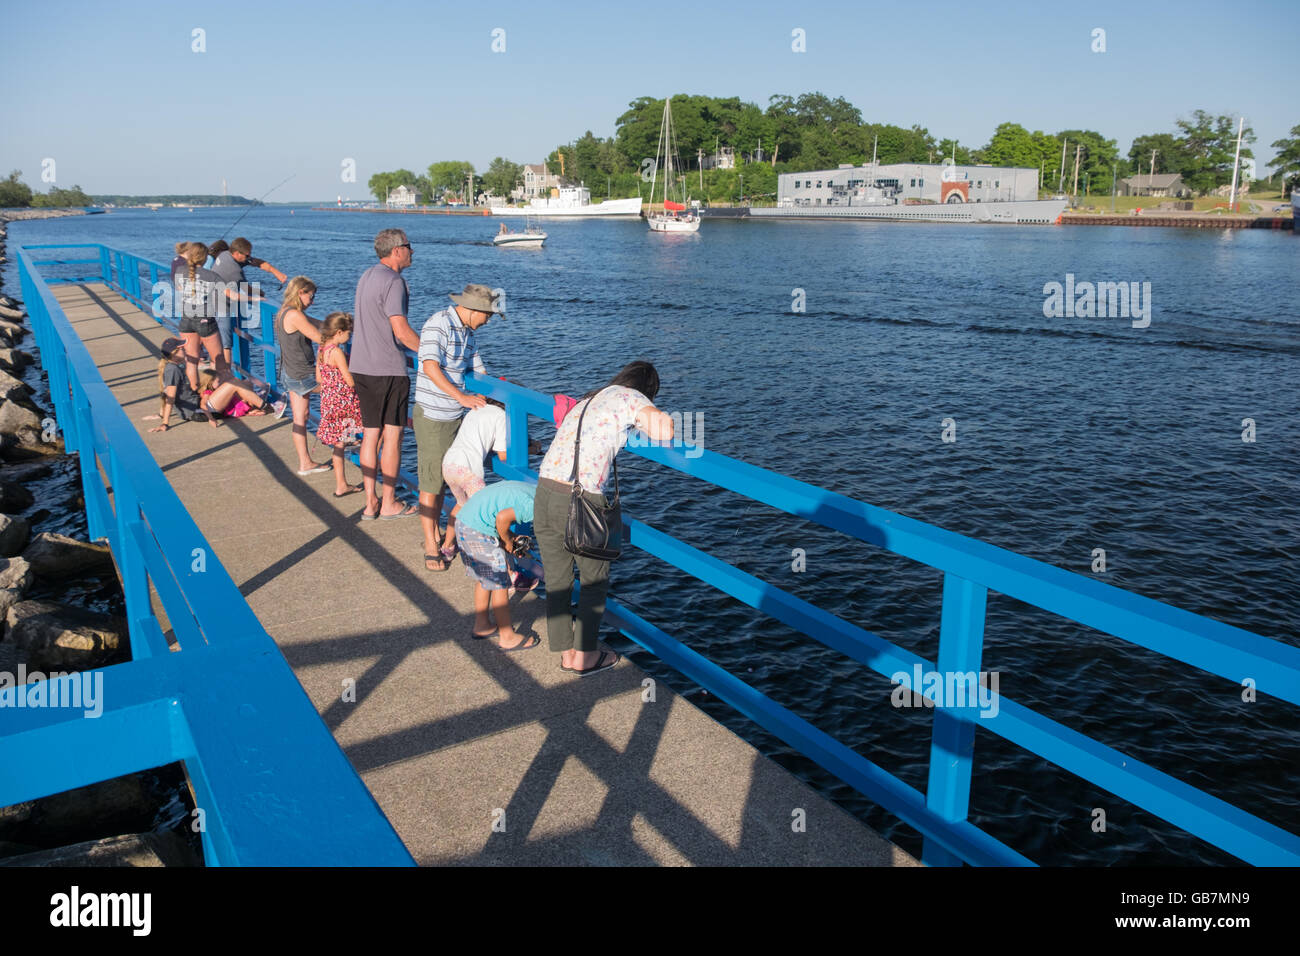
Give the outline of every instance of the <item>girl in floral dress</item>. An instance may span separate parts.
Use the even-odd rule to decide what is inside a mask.
[[[336,480],[335,497],[362,491],[363,485],[349,485],[346,480],[344,450],[346,445],[355,444],[362,427],[360,407],[346,355],[340,347],[349,340],[354,325],[351,313],[335,312],[327,316],[321,328],[321,345],[317,358],[317,379],[320,385],[320,418],[316,436],[322,444],[333,446],[333,467]]]

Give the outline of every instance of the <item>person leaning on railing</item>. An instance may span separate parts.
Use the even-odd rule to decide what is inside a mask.
[[[248,293],[249,283],[243,270],[246,265],[260,268],[274,276],[282,284],[287,281],[286,275],[272,264],[251,255],[252,246],[248,239],[238,236],[228,246],[222,239],[208,248],[213,263],[208,267],[238,293],[241,308],[223,308],[217,315],[219,332],[227,365],[231,365],[233,340],[232,322],[237,315],[241,317],[242,305],[246,301],[255,308],[254,303],[261,300],[260,296],[255,298]]]
[[[534,527],[543,565],[546,590],[549,649],[561,654],[561,669],[586,676],[616,665],[620,655],[599,648],[598,637],[608,589],[610,562],[574,556],[564,547],[578,424],[582,421],[581,452],[577,479],[586,500],[601,508],[609,504],[603,492],[615,457],[626,442],[631,429],[637,427],[655,441],[668,441],[674,436],[673,420],[652,404],[659,389],[659,377],[652,363],[638,360],[625,366],[606,386],[588,393],[566,414],[541,464],[534,508]],[[571,613],[570,604],[575,562],[581,583],[577,619]],[[621,539],[621,525],[611,522],[610,540]]]

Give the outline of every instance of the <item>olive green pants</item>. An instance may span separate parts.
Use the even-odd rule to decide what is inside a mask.
[[[609,584],[610,562],[574,556],[564,546],[570,496],[568,486],[544,478],[539,480],[534,499],[534,529],[544,569],[548,639],[550,651],[559,652],[574,649],[580,652],[595,651]],[[576,622],[571,611],[570,601],[575,575],[575,563],[580,581],[580,590]],[[585,491],[585,496],[594,504],[608,505],[604,495]],[[610,529],[621,538],[621,525]]]

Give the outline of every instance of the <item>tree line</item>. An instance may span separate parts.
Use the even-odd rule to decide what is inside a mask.
[[[772,95],[766,108],[734,98],[679,94],[671,99],[679,166],[693,197],[717,200],[776,195],[776,174],[869,163],[874,149],[879,163],[982,163],[1040,169],[1043,189],[1109,194],[1115,179],[1139,173],[1178,173],[1193,192],[1204,194],[1231,181],[1237,134],[1236,118],[1198,110],[1175,121],[1173,130],[1139,135],[1124,154],[1115,141],[1094,130],[1030,131],[1015,122],[1000,123],[987,143],[962,145],[916,124],[908,128],[865,120],[861,110],[843,98],[808,92],[798,96]],[[664,100],[640,96],[615,122],[615,135],[602,139],[589,131],[573,141],[557,145],[544,160],[548,172],[588,186],[594,198],[635,196],[646,191],[642,174],[656,155]],[[415,188],[421,201],[470,200],[482,190],[504,198],[522,181],[523,165],[498,156],[481,175],[466,161],[433,163],[424,176],[405,170],[377,173],[370,180],[371,191],[381,202],[398,184]],[[1291,137],[1271,144],[1282,152],[1268,165],[1288,183],[1300,177],[1300,128],[1291,129]],[[713,169],[714,158],[725,146],[735,150],[736,169]],[[1253,159],[1254,130],[1244,127],[1241,159]]]
[[[80,186],[74,185],[69,189],[53,188],[47,193],[36,193],[21,180],[21,170],[13,170],[6,179],[0,180],[0,208],[55,207],[81,207],[94,205],[93,199],[82,191]]]

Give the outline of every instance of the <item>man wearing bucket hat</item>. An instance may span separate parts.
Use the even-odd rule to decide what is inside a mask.
[[[456,437],[463,416],[467,410],[484,406],[485,397],[464,391],[464,376],[467,369],[483,374],[485,369],[477,350],[475,334],[495,314],[504,314],[495,292],[483,284],[467,284],[462,293],[448,295],[454,304],[430,317],[420,333],[413,427],[417,441],[419,489],[419,510],[424,534],[426,570],[445,571],[456,552],[454,519],[449,518],[444,540],[440,544],[438,522],[444,501],[443,457]]]

